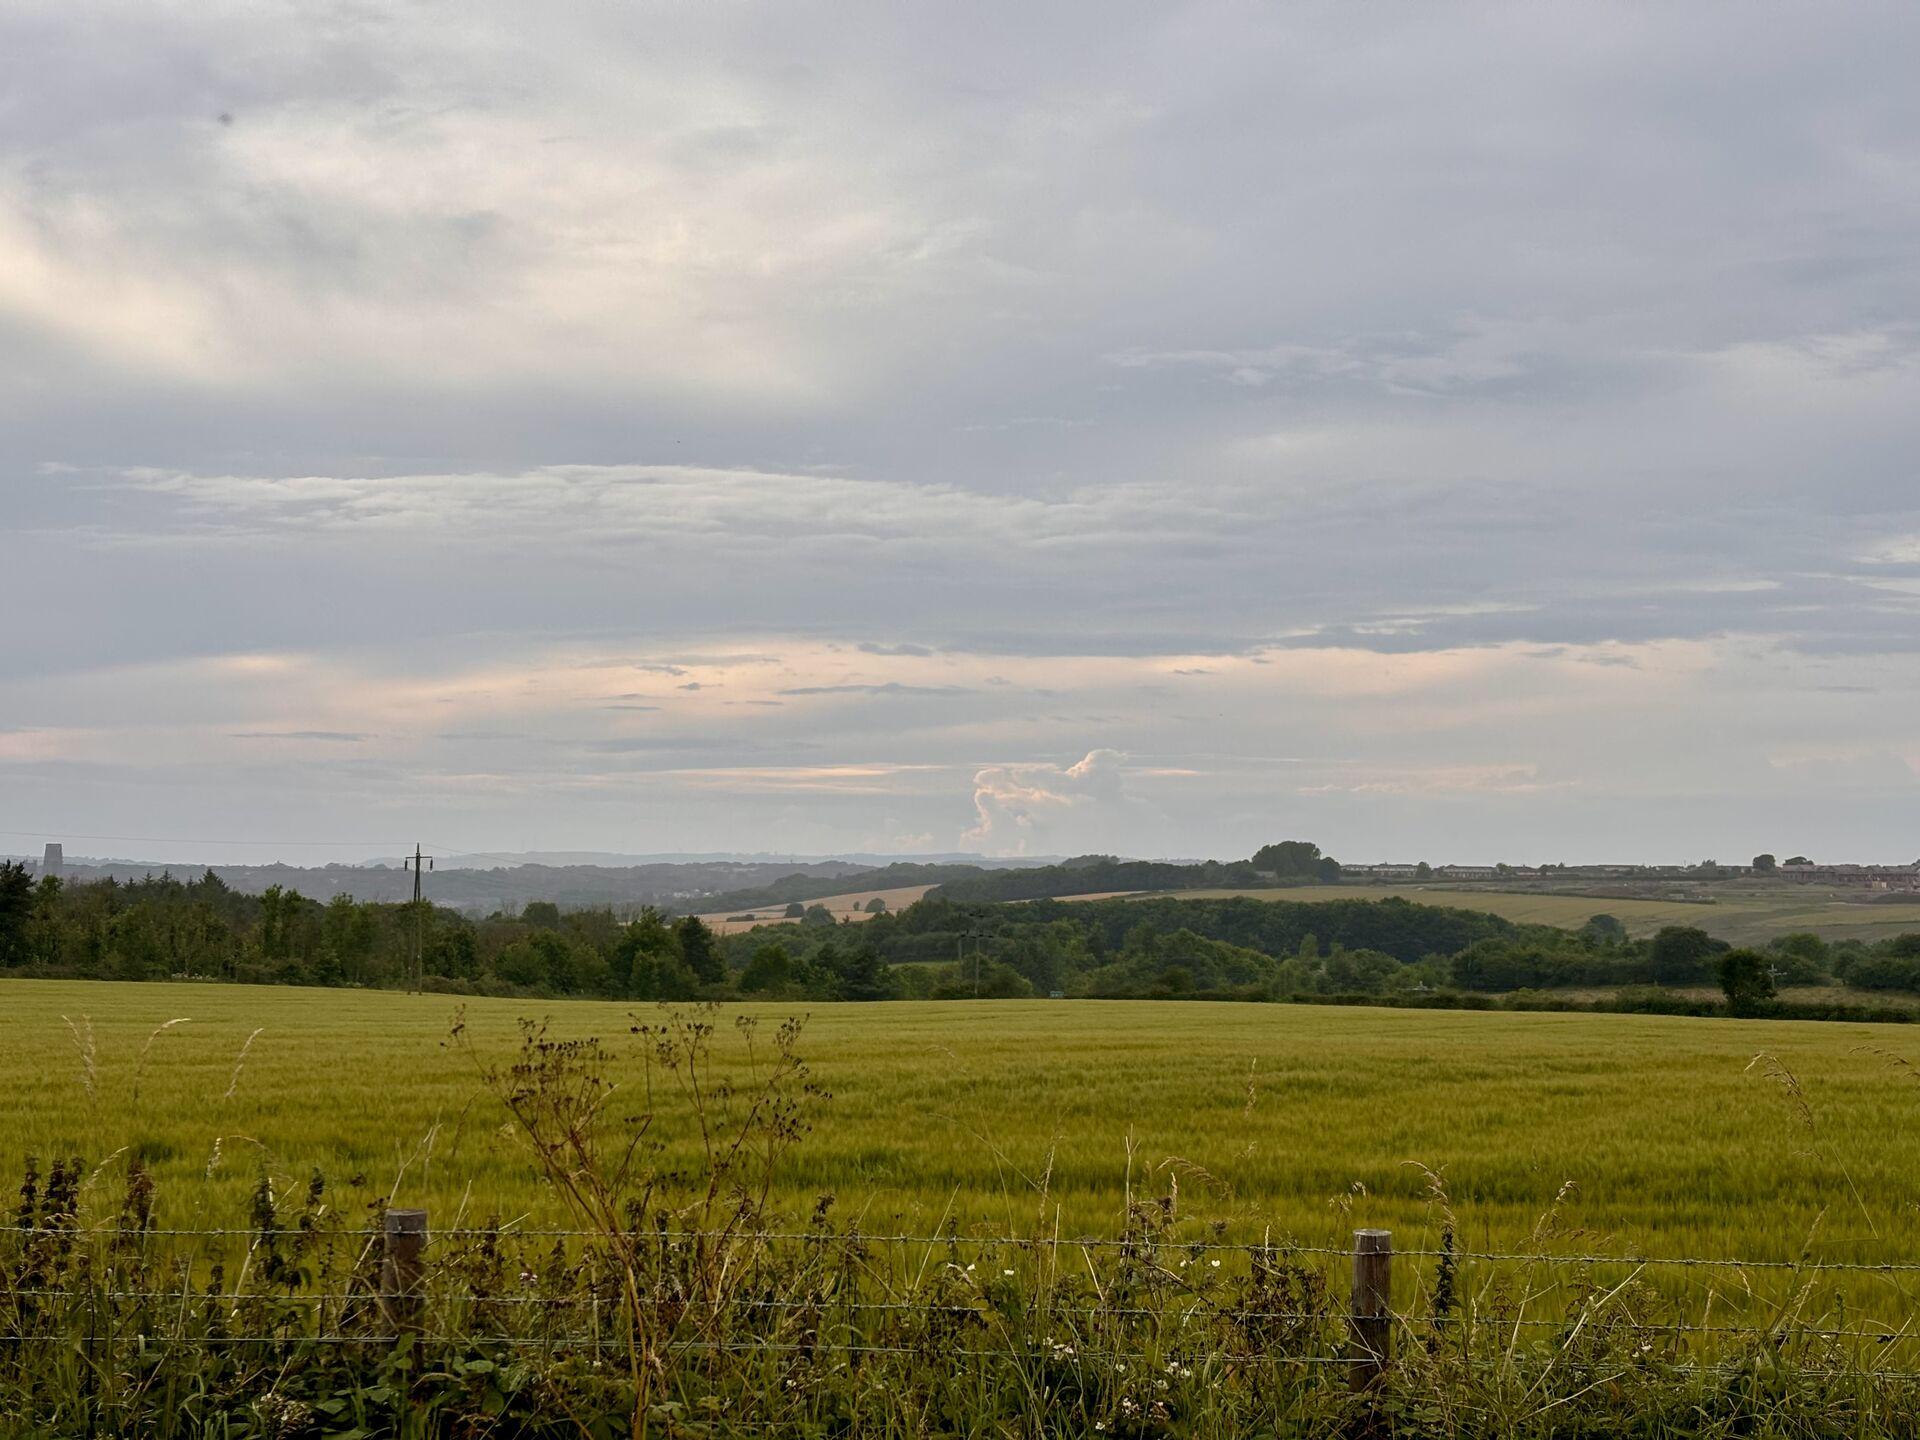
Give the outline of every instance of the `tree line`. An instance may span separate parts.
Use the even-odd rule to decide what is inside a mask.
[[[1871,944],[1791,933],[1758,950],[1731,946],[1695,926],[1673,926],[1636,940],[1615,917],[1599,913],[1577,930],[1516,923],[1491,914],[1393,899],[1301,902],[1173,897],[1009,904],[930,897],[899,913],[878,913],[857,925],[837,920],[822,907],[790,903],[798,922],[721,936],[695,916],[672,918],[650,908],[627,920],[602,907],[563,911],[551,901],[477,918],[430,904],[311,899],[276,886],[257,896],[235,891],[214,874],[74,883],[42,879],[11,863],[0,866],[0,969],[17,974],[144,980],[197,978],[256,983],[426,988],[464,993],[654,999],[749,997],[832,1000],[969,997],[1239,998],[1411,997],[1722,986],[1734,1010],[1758,1011],[1780,987],[1842,983],[1866,991],[1920,991],[1920,933]]]
[[[1056,865],[987,871],[944,881],[931,893],[932,897],[965,902],[1027,900],[1109,892],[1159,891],[1339,882],[1342,866],[1312,842],[1294,840],[1265,845],[1245,860],[1223,862],[1211,860],[1189,864],[1159,861],[1124,860],[1110,855],[1083,855]]]

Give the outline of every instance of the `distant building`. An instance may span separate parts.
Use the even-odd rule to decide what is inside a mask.
[[[42,876],[60,877],[63,873],[64,867],[63,847],[61,843],[49,842],[45,847],[41,868]]]
[[[1663,881],[1696,883],[1752,877],[1757,873],[1752,866],[1704,862],[1697,864],[1636,865],[1626,864],[1487,865],[1444,863],[1433,865],[1424,877],[1416,865],[1398,863],[1342,864],[1341,873],[1346,879],[1394,880],[1429,879],[1440,882],[1496,882]],[[1844,864],[1782,863],[1773,872],[1778,879],[1878,891],[1920,892],[1920,860],[1912,864]]]
[[[1920,890],[1920,862],[1910,865],[1816,864],[1787,864],[1779,867],[1779,874],[1796,881],[1858,886],[1874,890]]]

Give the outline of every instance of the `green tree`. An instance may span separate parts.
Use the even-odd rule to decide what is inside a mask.
[[[1160,973],[1150,994],[1169,997],[1182,996],[1192,993],[1195,987],[1194,975],[1186,966],[1175,965],[1169,967]]]
[[[1758,1013],[1764,1003],[1775,998],[1775,988],[1767,957],[1752,948],[1730,949],[1720,956],[1716,966],[1719,982],[1726,996],[1729,1010],[1736,1015],[1752,1015]]]
[[[1816,984],[1824,982],[1831,973],[1831,948],[1822,937],[1812,932],[1794,932],[1773,938],[1768,947],[1774,957],[1774,966],[1779,982],[1787,984]]]
[[[806,914],[806,907],[801,901],[796,900],[787,904],[783,912],[784,919],[800,919]]]
[[[813,965],[826,979],[831,998],[853,1001],[883,1000],[891,997],[892,989],[887,967],[873,947],[864,941],[844,951],[830,938],[813,956]]]
[[[627,992],[635,998],[646,1000],[678,1000],[694,998],[697,988],[696,978],[680,959],[676,950],[637,957],[626,981]]]
[[[1710,973],[1710,959],[1716,951],[1725,948],[1704,931],[1696,927],[1668,926],[1662,928],[1653,939],[1650,951],[1650,965],[1653,979],[1660,984],[1693,984],[1707,979]]]
[[[671,989],[676,985],[675,975],[685,969],[681,961],[678,938],[654,907],[648,906],[622,930],[612,949],[610,964],[614,986],[635,998],[677,998],[662,993],[662,986]]]
[[[888,907],[883,898],[876,896],[867,902],[864,909],[867,914],[881,914],[886,912]]]
[[[371,907],[359,905],[351,896],[343,893],[333,897],[325,908],[323,919],[323,943],[341,977],[350,984],[367,983],[372,977],[372,959],[376,935]]]
[[[296,907],[289,902],[287,892],[278,883],[267,888],[260,898],[260,920],[259,949],[263,959],[280,959],[287,955],[289,913]]]
[[[785,947],[778,942],[766,942],[757,947],[740,977],[739,988],[743,994],[771,994],[783,992],[795,982],[796,972],[792,959]]]
[[[1607,913],[1597,913],[1589,918],[1578,932],[1582,939],[1593,945],[1616,945],[1626,942],[1627,934],[1625,926],[1617,917]]]
[[[462,916],[430,908],[423,962],[426,973],[447,978],[470,978],[478,972],[477,952],[472,927]],[[595,955],[599,968],[605,970],[605,964]]]
[[[35,905],[28,924],[27,951],[31,963],[50,967],[59,964],[64,933],[62,900],[63,882],[60,877],[49,875],[42,877],[35,889]]]
[[[1035,993],[1032,984],[1012,967],[996,960],[985,961],[976,976],[973,962],[943,966],[935,975],[929,997],[937,1000],[1030,998]]]
[[[1285,841],[1266,845],[1257,850],[1250,859],[1254,869],[1284,878],[1301,878],[1318,877],[1323,856],[1317,844],[1303,841]]]
[[[1753,857],[1752,868],[1757,874],[1773,874],[1777,868],[1777,859],[1772,853],[1761,853]]]
[[[558,929],[561,923],[561,916],[557,903],[549,901],[530,901],[524,906],[520,917],[523,922],[535,928],[550,930]]]
[[[495,960],[495,973],[508,983],[527,988],[549,989],[559,993],[570,993],[580,988],[581,977],[573,947],[565,936],[553,930],[540,929],[507,946]]]
[[[823,905],[816,903],[805,908],[801,920],[802,925],[815,926],[830,926],[835,923],[832,913]]]
[[[722,983],[726,977],[725,959],[716,947],[713,931],[696,915],[688,915],[676,922],[673,928],[683,962],[701,984],[712,985]]]
[[[23,862],[8,861],[0,864],[0,965],[13,966],[24,963],[28,952],[28,930],[34,908],[33,883]]]

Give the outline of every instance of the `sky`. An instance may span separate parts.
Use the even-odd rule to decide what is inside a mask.
[[[1232,858],[1298,836],[1350,861],[1914,859],[1920,847],[1920,9],[1912,6],[882,4],[112,3],[15,0],[0,12],[0,849],[314,862],[431,846],[463,850],[1111,853]]]

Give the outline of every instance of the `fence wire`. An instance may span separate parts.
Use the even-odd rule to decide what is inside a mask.
[[[0,1298],[35,1301],[154,1302],[183,1305],[257,1303],[310,1309],[332,1305],[378,1306],[383,1299],[377,1291],[284,1293],[128,1290],[18,1289],[0,1289]],[[1248,1309],[1227,1305],[1196,1305],[1185,1308],[1129,1306],[1049,1307],[1040,1313],[1057,1323],[1152,1319],[1171,1323],[1276,1321],[1334,1326],[1347,1318],[1331,1312]],[[832,1316],[863,1314],[932,1314],[1000,1321],[1007,1317],[984,1306],[903,1300],[783,1300],[728,1297],[718,1310]],[[1637,1333],[1766,1337],[1781,1341],[1796,1339],[1864,1339],[1884,1345],[1920,1342],[1920,1330],[1829,1327],[1786,1322],[1770,1325],[1733,1325],[1635,1321],[1626,1327]],[[1438,1325],[1501,1331],[1516,1329],[1569,1331],[1580,1326],[1580,1317],[1552,1319],[1480,1315],[1471,1308],[1442,1317],[1395,1311],[1385,1317],[1404,1327]],[[473,1309],[506,1306],[557,1312],[582,1309],[617,1311],[617,1305],[597,1297],[467,1294],[452,1298]],[[689,1303],[689,1297],[672,1294],[642,1295],[643,1304],[655,1306]]]
[[[1138,1339],[1143,1347],[1194,1347],[1196,1364],[1350,1366],[1363,1356],[1235,1348],[1235,1326],[1292,1325],[1291,1344],[1340,1350],[1358,1317],[1328,1309],[1240,1306],[1177,1274],[1192,1265],[1213,1274],[1227,1257],[1249,1262],[1256,1276],[1299,1258],[1345,1261],[1355,1257],[1352,1247],[1143,1234],[1113,1237],[790,1230],[649,1229],[617,1232],[558,1226],[454,1226],[417,1237],[432,1256],[401,1296],[357,1276],[394,1233],[382,1226],[161,1227],[48,1223],[0,1225],[23,1253],[101,1243],[108,1266],[99,1284],[34,1285],[28,1275],[0,1292],[0,1344],[167,1347],[418,1345],[596,1353],[628,1351],[638,1330],[665,1309],[691,1308],[709,1320],[737,1314],[744,1333],[725,1339],[669,1338],[650,1353],[804,1354],[831,1358],[897,1355],[1028,1364],[1044,1360],[1116,1367],[1153,1363],[1145,1349],[1114,1349],[1111,1341]],[[1043,1295],[1013,1315],[980,1301],[827,1294],[797,1298],[733,1293],[716,1300],[688,1289],[653,1289],[619,1299],[590,1294],[489,1293],[461,1280],[459,1262],[535,1242],[619,1259],[717,1249],[822,1251],[868,1264],[874,1251],[915,1247],[960,1257],[995,1254],[1004,1279],[1018,1280],[1022,1257],[1043,1262],[1080,1252],[1115,1256],[1184,1287],[1159,1305],[1055,1303]],[[1783,1315],[1772,1323],[1688,1323],[1576,1308],[1557,1318],[1529,1316],[1464,1295],[1442,1313],[1389,1312],[1363,1318],[1388,1323],[1421,1351],[1491,1336],[1552,1332],[1566,1342],[1598,1324],[1645,1337],[1712,1337],[1747,1343],[1778,1362],[1787,1350],[1829,1360],[1846,1346],[1887,1355],[1920,1341],[1911,1324],[1803,1323]],[[347,1287],[248,1290],[113,1284],[113,1263],[145,1258],[148,1241],[241,1241],[248,1252],[350,1245],[361,1253]],[[1757,1259],[1577,1251],[1417,1248],[1390,1251],[1392,1257],[1455,1267],[1473,1265],[1594,1270],[1669,1267],[1716,1272],[1882,1276],[1920,1273],[1920,1260]],[[895,1344],[893,1318],[906,1315],[980,1323],[1008,1338],[1053,1326],[1066,1340],[1033,1341],[1022,1348],[966,1348],[941,1335]],[[144,1333],[99,1310],[127,1306],[198,1310],[197,1324],[216,1306],[245,1327],[241,1334]],[[1920,1380],[1920,1369],[1793,1367],[1794,1374]],[[392,1331],[395,1299],[443,1323]],[[1664,1364],[1705,1374],[1725,1368],[1705,1346],[1689,1366],[1668,1352]],[[462,1313],[479,1320],[483,1334],[452,1333],[443,1322]],[[79,1325],[63,1330],[54,1316],[64,1309]],[[184,1267],[207,1262],[179,1245]],[[571,1325],[592,1311],[593,1330]]]
[[[1036,1236],[756,1230],[648,1230],[619,1232],[621,1245],[710,1241],[734,1244],[808,1243],[823,1246],[915,1246],[1043,1252],[1062,1249],[1130,1252],[1144,1256],[1161,1254],[1352,1258],[1352,1246],[1312,1245],[1283,1241],[1232,1241],[1153,1237]],[[1676,1267],[1807,1272],[1920,1273],[1920,1260],[1870,1261],[1683,1256],[1657,1254],[1395,1248],[1394,1258],[1559,1266]],[[0,1226],[0,1231],[26,1236],[133,1239],[156,1238],[243,1239],[260,1242],[287,1240],[380,1240],[388,1233],[380,1227],[210,1227],[200,1228],[99,1226],[47,1227]],[[428,1238],[438,1241],[590,1240],[606,1244],[617,1238],[603,1230],[562,1227],[520,1227],[509,1224],[496,1227],[457,1226],[432,1230]]]

